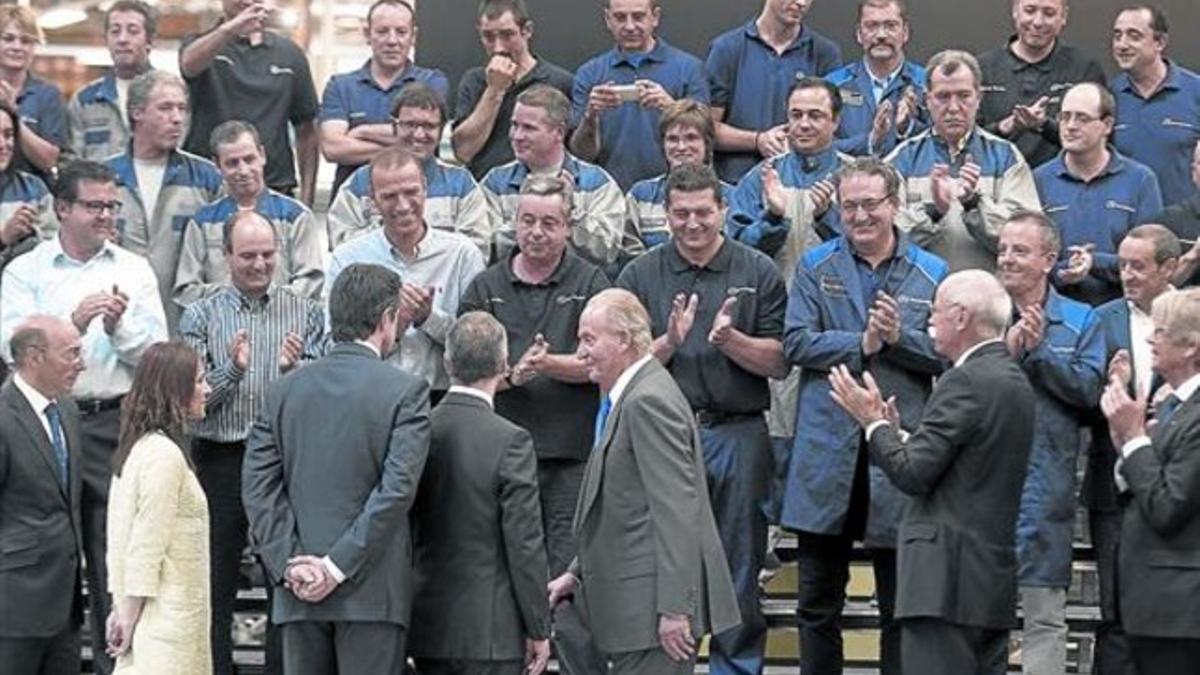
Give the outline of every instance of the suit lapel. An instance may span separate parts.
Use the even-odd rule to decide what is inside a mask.
[[[11,383],[6,387],[8,404],[15,414],[18,424],[33,444],[25,446],[41,456],[43,463],[50,474],[50,478],[59,489],[59,493],[65,500],[69,498],[63,490],[59,475],[57,460],[52,446],[37,414],[22,393]]]
[[[594,446],[586,468],[580,499],[573,528],[576,533],[580,531],[590,510],[599,494],[608,450],[613,440],[620,416],[628,397],[658,363],[651,357],[651,361],[642,366],[625,388],[620,398],[612,408],[606,421],[604,432],[600,443]]]

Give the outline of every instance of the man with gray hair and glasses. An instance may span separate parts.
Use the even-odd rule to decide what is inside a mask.
[[[1029,449],[1034,435],[1035,398],[1027,377],[1009,355],[1003,340],[1013,305],[993,275],[976,269],[951,274],[940,284],[933,302],[928,331],[936,352],[954,365],[938,380],[918,422],[903,430],[895,398],[886,398],[869,371],[859,384],[847,364],[835,366],[830,375],[831,395],[863,428],[872,459],[899,489],[912,498],[899,524],[896,612],[901,628],[903,672],[927,675],[1000,675],[1006,671],[1009,627],[1014,623],[1017,591],[1014,534]]]

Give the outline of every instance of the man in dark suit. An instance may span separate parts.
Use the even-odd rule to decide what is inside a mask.
[[[291,591],[274,593],[270,620],[282,626],[285,671],[292,675],[336,673],[400,674],[404,669],[406,633],[411,604],[411,560],[408,514],[429,449],[428,385],[380,360],[395,347],[397,336],[411,321],[400,303],[401,278],[396,273],[376,265],[358,264],[348,266],[334,283],[329,310],[334,346],[324,358],[291,372],[273,385],[248,438],[242,479],[243,497],[253,542],[272,582]]]
[[[1155,299],[1168,290],[1176,270],[1181,248],[1177,237],[1163,225],[1147,224],[1132,228],[1119,245],[1118,256],[1123,296],[1096,308],[1096,314],[1105,342],[1108,379],[1116,378],[1125,385],[1131,398],[1152,398],[1160,380],[1153,375],[1149,339],[1153,331],[1151,307]],[[1131,653],[1117,614],[1116,582],[1117,556],[1122,520],[1121,500],[1114,476],[1114,465],[1117,458],[1106,419],[1097,406],[1091,416],[1091,440],[1087,466],[1081,490],[1081,500],[1088,510],[1089,530],[1096,557],[1099,580],[1101,621],[1097,627],[1093,669],[1097,675],[1136,675]]]
[[[899,527],[896,616],[901,622],[903,672],[927,675],[989,675],[1005,673],[1008,632],[1014,621],[1017,586],[1015,529],[1028,457],[1033,438],[1034,392],[1022,370],[1013,362],[1002,339],[1012,311],[1008,296],[993,276],[981,270],[967,270],[947,276],[935,295],[929,329],[937,352],[955,364],[936,384],[917,429],[910,435],[901,430],[894,398],[885,402],[871,374],[864,374],[865,386],[857,384],[845,366],[837,366],[830,376],[834,399],[864,427],[872,455],[898,488],[913,497]]]
[[[596,443],[586,470],[574,524],[579,554],[567,572],[549,583],[551,605],[580,590],[583,608],[598,648],[608,656],[613,675],[668,675],[694,672],[697,642],[705,633],[714,633],[736,626],[741,618],[709,500],[698,430],[687,400],[668,372],[653,357],[649,315],[631,292],[611,288],[592,297],[579,320],[580,351],[590,378],[604,395],[596,423]]]
[[[1108,420],[1114,446],[1119,450],[1119,484],[1132,499],[1124,508],[1118,563],[1118,609],[1138,673],[1145,675],[1182,675],[1195,672],[1200,658],[1200,451],[1200,397],[1195,394],[1200,385],[1200,288],[1165,293],[1152,304],[1154,326],[1151,338],[1153,369],[1173,390],[1156,408],[1156,423],[1149,429],[1146,420],[1146,396],[1130,397],[1127,386],[1117,377],[1110,379],[1100,404]]]
[[[547,553],[544,542],[533,441],[530,433],[493,412],[494,395],[508,368],[507,336],[499,321],[485,312],[469,312],[457,320],[447,336],[445,360],[452,387],[431,415],[431,438],[429,455],[413,509],[414,581],[411,651],[422,675],[540,675],[549,659],[550,614],[545,590],[548,579]]]
[[[10,342],[15,370],[11,379],[0,389],[0,664],[3,671],[31,675],[77,675],[80,671],[79,631],[82,619],[80,579],[82,467],[80,461],[81,441],[78,409],[67,397],[83,367],[81,341],[78,331],[67,322],[47,316],[31,316],[15,329]]]

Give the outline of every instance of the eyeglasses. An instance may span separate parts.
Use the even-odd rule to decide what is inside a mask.
[[[123,205],[121,201],[117,200],[110,201],[98,200],[76,200],[74,203],[79,205],[88,213],[95,216],[100,215],[106,210],[114,214],[118,213]]]
[[[393,118],[393,124],[400,129],[410,132],[420,131],[431,134],[436,133],[441,127],[440,123],[423,122],[408,120],[400,120]]]
[[[840,204],[840,209],[843,214],[852,214],[856,212],[860,209],[867,213],[872,213],[876,211],[891,198],[887,197],[881,197],[883,198],[867,199],[856,201],[845,201]]]

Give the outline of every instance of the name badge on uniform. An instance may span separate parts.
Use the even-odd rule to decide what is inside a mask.
[[[820,288],[822,293],[831,297],[847,297],[847,292],[844,282],[839,278],[834,276],[824,275],[820,279]]]
[[[849,106],[860,107],[865,104],[865,99],[862,93],[857,91],[846,89],[841,89],[840,92],[843,104]]]
[[[1136,208],[1131,205],[1125,204],[1112,199],[1110,199],[1105,202],[1105,208],[1110,209],[1121,210],[1130,213],[1136,213]]]
[[[983,84],[979,87],[982,93],[1003,93],[1007,91],[1007,87],[1003,85],[993,84]]]

